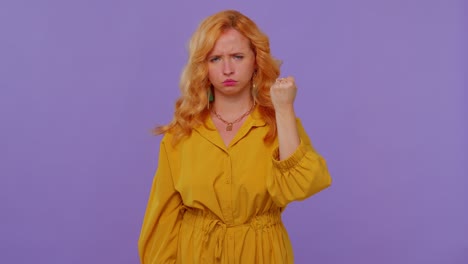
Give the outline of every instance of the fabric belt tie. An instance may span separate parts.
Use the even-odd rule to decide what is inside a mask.
[[[217,228],[218,226],[220,227],[219,232],[216,236],[216,242],[215,255],[216,259],[220,259],[221,258],[221,254],[223,250],[224,240],[225,237],[227,232],[227,228],[226,224],[225,224],[219,220],[215,220],[210,222],[208,226],[207,233],[205,234],[204,241],[206,243],[208,243],[210,237],[214,236]]]

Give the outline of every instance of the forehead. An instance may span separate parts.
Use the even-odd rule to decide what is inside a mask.
[[[222,34],[218,39],[215,44],[212,50],[211,54],[216,53],[242,52],[246,52],[251,50],[250,43],[249,39],[244,36],[238,31],[234,29],[229,29],[222,33]]]

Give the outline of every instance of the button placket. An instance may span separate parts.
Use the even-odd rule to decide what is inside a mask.
[[[233,211],[234,211],[232,207],[233,203],[232,198],[232,167],[231,158],[229,153],[226,154],[224,165],[224,177],[225,177],[224,181],[226,185],[227,195],[227,203],[225,208],[226,212],[225,211],[226,219],[226,224],[230,225],[234,223],[233,216]]]
[[[232,173],[231,158],[229,154],[228,154],[226,159],[225,166],[225,183],[227,184],[231,184],[232,182]]]

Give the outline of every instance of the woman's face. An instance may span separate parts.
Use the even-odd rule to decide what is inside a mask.
[[[216,96],[238,96],[246,93],[250,93],[251,81],[255,68],[255,56],[253,50],[251,49],[249,40],[236,30],[234,29],[229,29],[222,34],[216,42],[213,49],[208,55],[208,77],[214,88]]]

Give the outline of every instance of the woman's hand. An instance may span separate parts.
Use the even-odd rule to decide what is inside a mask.
[[[278,78],[272,86],[270,90],[271,99],[275,109],[275,111],[290,110],[293,106],[297,91],[297,88],[293,77],[290,76],[286,78]]]

